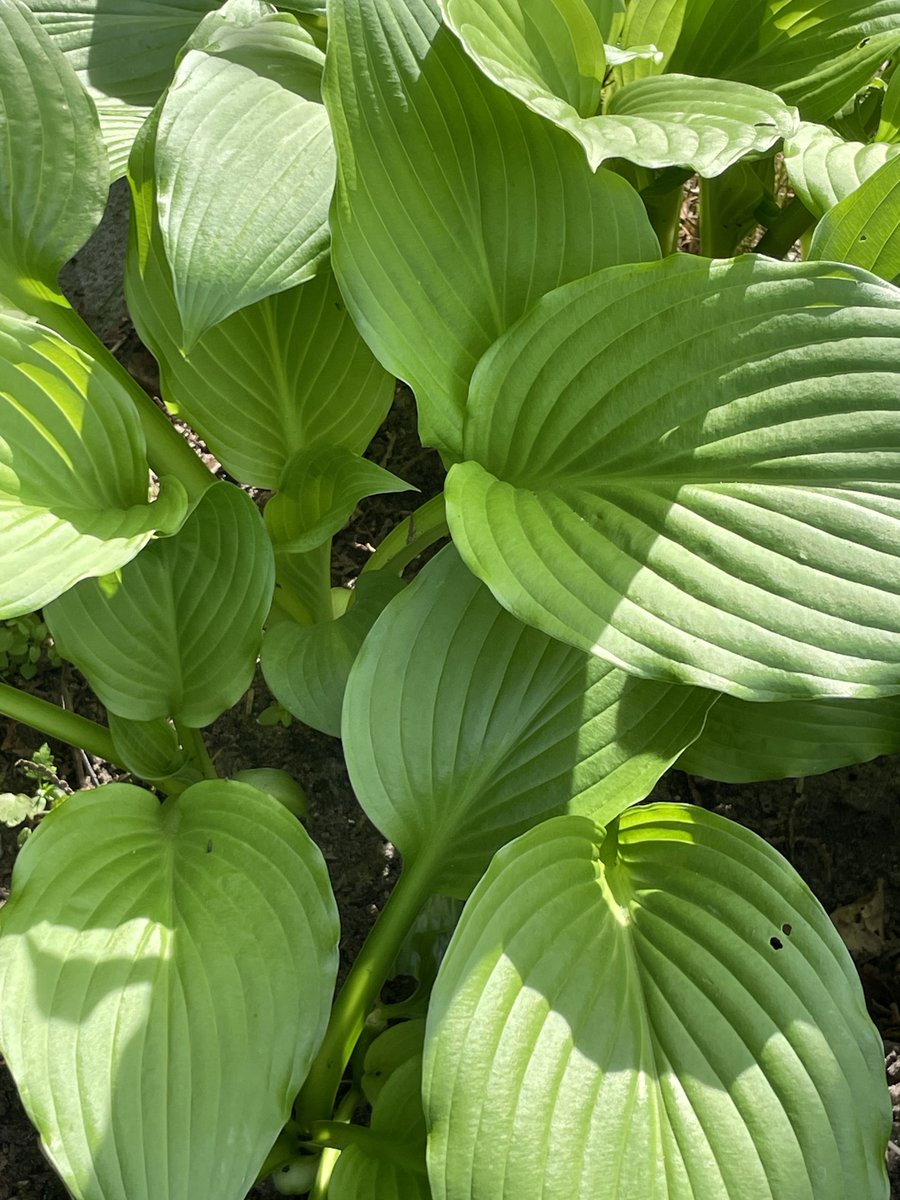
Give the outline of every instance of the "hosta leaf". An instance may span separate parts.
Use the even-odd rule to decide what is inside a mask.
[[[641,3],[627,4],[621,38],[622,45],[651,44],[658,48],[659,58],[655,60],[637,60],[623,64],[617,72],[617,77],[624,82],[662,73],[668,60],[678,41],[687,0],[642,0]],[[700,64],[697,69],[705,74],[708,70]]]
[[[679,39],[665,69],[675,72],[695,73],[744,82],[778,93],[790,104],[797,105],[807,121],[824,121],[833,115],[865,85],[885,59],[890,58],[900,43],[900,0],[793,0],[779,5],[756,0],[686,0]],[[655,0],[670,10],[671,0]]]
[[[167,403],[197,430],[233,477],[258,487],[277,488],[285,465],[295,451],[320,442],[343,446],[361,454],[386,415],[395,383],[378,363],[354,327],[330,269],[323,267],[314,279],[242,309],[202,335],[187,358],[181,352],[183,332],[157,220],[153,175],[155,126],[151,121],[136,143],[129,165],[132,194],[132,230],[126,265],[126,291],[130,311],[141,336],[160,362],[162,394]]]
[[[422,858],[432,864],[431,889],[463,897],[473,887],[496,848],[548,815],[567,810],[606,820],[645,796],[676,755],[697,736],[714,694],[634,679],[523,624],[505,612],[448,547],[428,565],[375,623],[351,672],[344,701],[343,741],[353,787],[368,816],[408,860]]]
[[[148,502],[149,472],[144,434],[130,398],[103,366],[37,323],[0,310],[0,618],[37,610],[83,578],[116,570],[135,556],[157,530],[172,532],[184,518],[188,498],[177,480],[164,480],[156,502]]]
[[[875,135],[878,142],[885,141],[895,143],[900,142],[900,75],[895,66],[883,98],[879,124]]]
[[[199,782],[201,776],[199,769],[189,763],[189,755],[181,744],[178,733],[171,722],[160,717],[147,721],[130,720],[108,711],[109,730],[114,743],[118,761],[140,779],[157,784],[169,784],[169,790],[183,790],[184,785]]]
[[[324,105],[253,69],[268,64],[268,56],[254,56],[246,66],[230,41],[227,56],[192,48],[183,56],[159,115],[155,153],[160,228],[183,326],[185,351],[189,351],[201,334],[240,308],[313,277],[328,252],[327,212],[334,181],[334,148]],[[234,30],[235,40],[243,35],[254,48],[252,31]],[[292,35],[282,34],[296,50]],[[304,53],[320,55],[312,45]],[[309,61],[298,54],[298,65]]]
[[[55,285],[59,269],[86,242],[102,216],[108,192],[108,167],[95,111],[68,62],[20,0],[0,4],[0,160],[5,164],[0,176],[0,266],[7,272]]]
[[[354,602],[347,612],[335,619],[306,624],[286,620],[274,623],[268,628],[263,640],[260,662],[269,689],[281,705],[307,725],[333,736],[340,736],[342,703],[348,675],[371,626],[387,604],[405,586],[398,577],[388,572],[374,571],[362,575],[357,582]]]
[[[873,700],[838,700],[796,701],[773,704],[756,704],[723,696],[712,709],[701,736],[678,760],[679,769],[728,783],[807,776],[866,761],[883,754],[900,752],[900,696]]]
[[[274,587],[273,552],[259,513],[249,496],[224,482],[210,487],[176,536],[155,542],[116,576],[83,582],[46,609],[46,618],[61,654],[79,667],[107,708],[121,717],[139,721],[171,717],[192,728],[206,725],[237,701],[250,684]]]
[[[823,217],[813,235],[809,253],[811,259],[825,259],[851,263],[869,270],[890,282],[900,281],[900,158],[894,157],[878,170]]]
[[[851,194],[890,159],[900,154],[900,147],[881,142],[847,142],[828,127],[804,122],[793,136],[785,141],[784,160],[792,188],[811,212],[819,218]]]
[[[719,816],[678,805],[629,809],[605,835],[583,818],[562,817],[543,824],[500,852],[468,903],[441,967],[429,1008],[423,1092],[429,1135],[429,1174],[434,1200],[593,1200],[599,1189],[619,1200],[882,1200],[888,1194],[883,1152],[890,1127],[881,1042],[868,1017],[854,966],[824,911],[789,864],[759,838]]]
[[[463,463],[451,467],[446,486],[448,525],[465,561],[519,618],[640,675],[708,686],[750,699],[891,694],[900,691],[900,571],[900,488],[897,477],[900,436],[900,292],[861,272],[829,264],[785,264],[749,256],[719,263],[693,256],[674,256],[658,264],[610,269],[550,293],[486,354],[473,377]]]
[[[361,500],[372,495],[417,490],[412,486],[383,468],[341,446],[322,446],[298,451],[287,464],[279,482],[280,490],[266,505],[265,516],[267,526],[278,551],[296,553],[312,550],[343,528]]]
[[[606,264],[657,258],[659,248],[636,192],[611,172],[591,173],[573,140],[488,81],[441,22],[436,0],[338,0],[329,10],[329,63],[325,91],[339,155],[338,181],[332,215],[334,267],[354,320],[385,367],[412,384],[418,399],[422,439],[455,454],[459,450],[461,420],[470,373],[486,347],[548,289]]]
[[[202,1197],[243,1200],[284,1121],[324,1031],[337,965],[338,919],[322,857],[295,817],[269,796],[240,783],[215,781],[199,783],[163,805],[150,793],[128,785],[112,784],[74,797],[44,820],[17,860],[11,896],[0,918],[0,1046],[52,1162],[76,1200],[192,1200]]]
[[[750,152],[764,152],[796,127],[796,114],[775,95],[745,85],[676,75],[635,81],[615,93],[605,115],[597,116],[605,59],[600,34],[582,1],[563,6],[544,0],[525,18],[519,5],[510,0],[441,0],[447,20],[470,55],[493,81],[569,132],[584,146],[592,170],[607,159],[621,157],[644,167],[688,166],[705,176],[715,176]]]

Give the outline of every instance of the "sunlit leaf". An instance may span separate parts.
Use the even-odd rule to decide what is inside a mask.
[[[828,127],[804,122],[793,136],[785,141],[784,160],[792,188],[811,212],[819,217],[850,195],[890,159],[900,154],[900,145],[892,146],[885,142],[847,142]]]
[[[889,282],[900,282],[900,158],[893,157],[825,215],[814,232],[809,252],[810,259],[832,260],[850,263],[871,271]]]

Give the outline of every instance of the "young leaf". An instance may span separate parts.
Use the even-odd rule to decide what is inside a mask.
[[[108,192],[108,167],[95,110],[66,58],[20,0],[0,4],[0,160],[5,165],[0,175],[0,267],[3,273],[39,281],[54,288],[59,270],[90,236],[102,216]]]
[[[329,267],[322,267],[314,279],[239,310],[202,336],[187,357],[182,354],[183,332],[157,220],[153,173],[155,121],[149,121],[136,143],[128,166],[132,191],[132,221],[125,280],[129,309],[140,335],[160,363],[162,398],[200,433],[220,461],[235,478],[258,487],[277,488],[285,465],[295,450],[321,443],[343,446],[361,454],[387,413],[395,382],[378,363],[354,327]]]
[[[715,694],[632,678],[525,625],[506,613],[461,563],[454,549],[447,548],[426,566],[406,591],[391,602],[368,636],[350,674],[344,704],[342,737],[353,787],[368,816],[408,860],[425,856],[432,864],[432,889],[458,896],[468,895],[496,848],[548,815],[569,810],[606,820],[646,796],[673,758],[697,736]]]
[[[677,43],[688,0],[642,0],[627,5],[622,30],[621,41],[624,46],[651,44],[658,48],[660,56],[657,60],[636,60],[623,64],[617,71],[617,78],[624,83],[650,75],[662,74]],[[699,70],[704,74],[708,73],[707,68],[700,66]]]
[[[132,401],[103,366],[37,323],[0,310],[0,571],[0,617],[12,617],[41,607],[82,579],[114,571],[133,558],[157,530],[171,532],[182,523],[188,505],[185,490],[175,479],[164,480],[157,501],[148,503],[149,472],[144,434]]]
[[[83,582],[46,609],[46,619],[61,653],[81,669],[107,709],[135,722],[170,717],[190,727],[205,726],[238,700],[252,680],[266,615],[270,607],[274,585],[273,553],[259,513],[250,497],[232,485],[222,483],[211,486],[176,536],[156,541],[116,576]]]
[[[610,263],[656,259],[659,248],[638,195],[619,177],[603,170],[592,175],[573,140],[487,80],[440,21],[437,0],[337,0],[329,9],[329,60],[325,91],[338,149],[339,173],[332,219],[334,268],[353,318],[382,363],[413,386],[418,399],[422,440],[458,455],[464,398],[473,367],[488,345],[548,289]]]
[[[428,1014],[423,1093],[429,1136],[429,1174],[434,1200],[594,1200],[599,1188],[620,1200],[809,1200],[881,1200],[888,1194],[883,1151],[891,1127],[881,1042],[868,1016],[853,963],[824,911],[789,864],[759,838],[719,816],[679,805],[632,808],[605,834],[583,818],[563,817],[547,822],[500,851],[470,899],[439,971]]]
[[[792,137],[785,140],[784,160],[791,186],[810,212],[820,218],[830,209],[849,196],[890,159],[900,154],[900,147],[881,142],[847,142],[828,127],[804,122]]]
[[[726,782],[744,782],[813,775],[858,763],[864,763],[880,755],[900,752],[900,697],[895,696],[874,700],[836,700],[796,701],[774,704],[756,704],[723,696],[712,710],[700,738],[682,754],[676,765],[684,771]]]
[[[156,784],[180,783],[179,791],[187,784],[199,782],[202,777],[198,768],[189,764],[189,756],[181,745],[177,731],[169,721],[160,717],[147,721],[130,720],[108,711],[108,722],[118,761],[139,779]]]
[[[245,62],[237,49],[243,37],[249,51],[256,48],[253,31],[236,28],[220,55],[217,40],[204,49],[189,49],[181,60],[159,115],[155,152],[159,223],[184,333],[184,351],[189,351],[205,331],[241,308],[313,277],[327,255],[329,238],[327,212],[334,181],[335,155],[327,115],[321,102],[283,85],[283,67],[275,55],[250,54]],[[266,36],[287,41],[287,51],[297,56],[297,70],[323,58],[315,46],[291,32],[299,27],[282,22],[266,24]],[[262,73],[274,57],[273,79]]]
[[[857,270],[828,264],[789,264],[751,257],[717,263],[697,257],[674,256],[658,264],[609,269],[550,293],[486,354],[473,377],[463,463],[451,466],[446,487],[448,524],[465,561],[519,618],[640,675],[707,686],[750,699],[887,695],[900,691],[900,612],[897,605],[900,520],[897,449],[900,444],[900,292]]]
[[[203,1196],[243,1200],[284,1121],[324,1031],[337,965],[338,918],[322,857],[294,816],[272,798],[244,784],[216,780],[198,784],[162,805],[154,795],[130,785],[113,784],[74,796],[45,819],[19,855],[9,900],[0,917],[0,1046],[52,1162],[76,1200],[195,1200]]]
[[[867,269],[890,282],[900,281],[900,159],[894,156],[823,217],[813,235],[809,253],[810,259],[843,261]]]

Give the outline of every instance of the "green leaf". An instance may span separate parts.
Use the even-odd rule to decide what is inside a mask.
[[[681,756],[676,765],[687,772],[730,783],[737,783],[813,775],[870,760],[880,755],[900,752],[900,696],[873,700],[837,700],[797,701],[760,705],[725,696],[713,707],[700,738]]]
[[[322,857],[295,817],[270,797],[238,782],[212,781],[198,784],[162,805],[149,792],[119,783],[76,795],[44,820],[17,860],[11,894],[0,921],[0,1045],[51,1161],[76,1200],[195,1200],[205,1196],[243,1200],[283,1123],[324,1031],[337,965],[338,918]]]
[[[891,1127],[881,1041],[868,1016],[854,965],[824,911],[789,864],[759,838],[719,816],[679,805],[632,808],[605,835],[583,818],[564,817],[545,823],[499,853],[468,903],[440,970],[428,1013],[423,1094],[429,1134],[429,1173],[434,1200],[593,1200],[601,1190],[619,1200],[883,1200],[888,1195],[883,1150]]]
[[[390,1028],[373,1043],[366,1055],[364,1083],[372,1078],[373,1069],[383,1070],[387,1058],[394,1059],[387,1077],[381,1081],[372,1099],[371,1130],[373,1137],[350,1145],[342,1151],[333,1171],[328,1191],[330,1200],[431,1200],[425,1164],[426,1138],[421,1096],[424,1022],[414,1021]]]
[[[156,502],[148,503],[149,470],[142,426],[130,398],[103,366],[36,322],[0,310],[0,601],[0,617],[11,617],[40,608],[81,579],[114,571],[134,557],[158,529],[169,533],[181,524],[188,504],[184,489],[175,479],[164,480]]]
[[[897,605],[900,502],[896,448],[900,443],[900,292],[864,273],[831,264],[789,264],[748,256],[723,263],[679,254],[657,264],[609,269],[550,293],[486,354],[473,377],[463,463],[451,466],[446,487],[448,524],[465,562],[520,619],[640,675],[707,686],[752,700],[834,695],[872,697],[900,692],[900,612]]]
[[[33,794],[2,792],[0,796],[0,823],[11,828],[18,826],[26,820],[38,816],[45,810],[47,803],[47,797],[41,794]]]
[[[651,44],[657,47],[660,53],[659,60],[637,60],[623,64],[617,71],[617,78],[624,83],[650,75],[661,74],[678,41],[687,0],[643,0],[627,5],[621,37],[622,45]],[[705,75],[708,70],[701,65],[697,68]]]
[[[714,694],[634,679],[519,622],[503,610],[449,547],[431,561],[374,625],[351,672],[344,703],[342,740],[355,793],[368,816],[408,861],[425,857],[432,865],[432,890],[466,896],[498,847],[554,812],[574,811],[606,821],[645,796],[676,755],[697,736]]]
[[[871,271],[889,282],[900,282],[900,158],[894,156],[824,216],[814,232],[809,252],[810,259],[847,262]]]
[[[867,84],[878,68],[900,45],[900,0],[789,0],[777,5],[765,0],[687,0],[678,42],[667,64],[667,70],[741,81],[780,94],[788,104],[797,105],[806,121],[826,121]],[[671,0],[656,0],[670,9]]]
[[[265,516],[270,535],[278,551],[296,553],[314,549],[343,528],[362,499],[372,495],[418,490],[383,468],[341,446],[320,446],[298,451],[287,464],[280,481],[280,490],[266,505]]]
[[[458,455],[463,408],[471,371],[483,351],[548,289],[608,264],[657,258],[659,248],[637,194],[620,178],[605,170],[592,175],[573,140],[488,81],[441,23],[436,0],[337,0],[329,10],[329,62],[325,90],[338,151],[339,168],[332,222],[334,267],[353,319],[382,363],[410,383],[417,395],[423,441]]]
[[[132,222],[125,280],[129,309],[141,337],[160,363],[162,395],[167,404],[199,432],[226,470],[246,484],[275,489],[292,453],[306,446],[329,443],[361,453],[385,417],[393,395],[394,381],[380,366],[356,330],[330,270],[324,266],[313,280],[245,307],[202,335],[187,358],[182,354],[183,332],[158,224],[153,179],[155,123],[150,121],[135,145],[129,166],[132,195]]]
[[[887,142],[896,143],[900,142],[900,74],[895,66],[883,97],[879,123],[875,137],[878,142]]]
[[[189,765],[189,756],[181,744],[179,736],[172,723],[161,716],[148,721],[132,720],[107,712],[109,727],[119,762],[140,779],[156,784],[169,784],[169,790],[183,790],[185,785],[199,782],[202,776],[196,767]]]
[[[95,110],[69,63],[20,0],[0,4],[0,159],[5,165],[0,177],[0,266],[8,273],[54,286],[59,269],[87,241],[102,216],[108,192],[108,167]]]
[[[273,552],[260,515],[250,497],[232,485],[218,483],[210,487],[176,536],[156,541],[116,576],[83,582],[46,609],[45,616],[61,654],[79,667],[106,707],[119,716],[139,721],[170,717],[191,728],[207,725],[240,698],[251,682],[274,586]]]
[[[213,42],[207,50],[191,49],[182,58],[159,115],[155,154],[159,222],[184,333],[184,351],[189,351],[201,334],[239,309],[313,277],[327,255],[329,238],[327,215],[334,179],[334,148],[324,105],[283,85],[277,57],[272,79],[256,70],[269,66],[270,55],[250,55],[247,66],[233,45],[243,37],[249,49],[257,49],[253,30],[235,30],[222,56]],[[266,35],[284,38],[297,57],[298,70],[321,52],[289,31],[298,27],[280,22],[266,24]]]
[[[365,638],[374,622],[388,603],[404,586],[402,580],[388,572],[374,571],[360,577],[354,590],[355,598],[351,607],[341,617],[312,624],[302,624],[287,620],[274,623],[268,628],[263,640],[260,664],[269,689],[282,706],[307,725],[338,738],[341,732],[341,713],[347,678]]]
[[[892,146],[884,142],[847,142],[828,127],[803,122],[793,136],[785,140],[784,161],[792,188],[810,212],[819,217],[857,190],[860,185],[892,158],[900,153],[900,146]]]
[[[609,158],[622,158],[644,167],[688,166],[705,176],[716,176],[748,153],[764,153],[796,127],[797,115],[776,96],[745,85],[675,75],[637,80],[615,93],[605,115],[597,116],[605,59],[601,36],[582,0],[561,5],[549,0],[530,6],[527,20],[513,0],[441,0],[446,19],[470,55],[489,78],[564,129],[582,144],[592,170]]]

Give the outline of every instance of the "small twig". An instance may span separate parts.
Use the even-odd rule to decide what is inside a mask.
[[[31,773],[39,775],[67,794],[72,794],[72,789],[68,783],[55,774],[50,768],[41,763],[28,759],[21,758],[15,761],[15,766],[20,769],[26,770]]]

